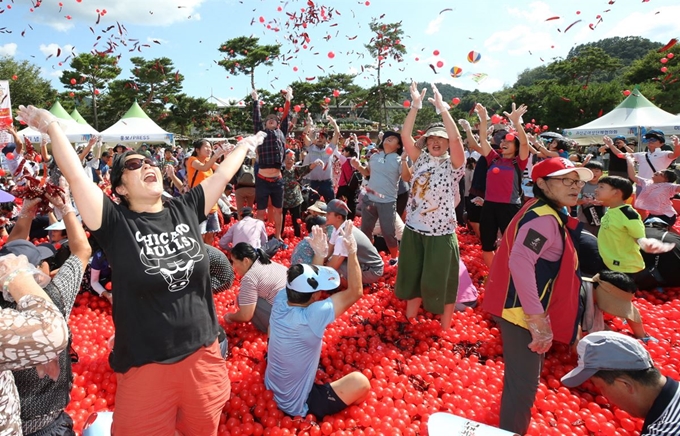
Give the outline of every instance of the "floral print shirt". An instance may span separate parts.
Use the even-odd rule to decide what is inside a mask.
[[[309,173],[311,170],[310,165],[306,165],[302,166],[294,166],[289,170],[284,167],[282,170],[282,174],[284,186],[284,194],[283,207],[287,209],[295,207],[299,205],[304,201],[303,199],[299,180]]]
[[[21,298],[17,305],[17,309],[1,309],[0,314],[0,367],[0,413],[0,436],[22,435],[20,416],[20,403],[11,370],[21,369],[41,364],[45,364],[57,358],[59,353],[68,345],[68,331],[66,321],[57,307],[51,302],[35,295],[28,295]]]

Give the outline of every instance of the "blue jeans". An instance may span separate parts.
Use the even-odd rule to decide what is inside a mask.
[[[328,203],[335,198],[333,190],[333,186],[332,182],[329,178],[328,180],[310,180],[310,187],[319,193],[323,198],[326,203]]]

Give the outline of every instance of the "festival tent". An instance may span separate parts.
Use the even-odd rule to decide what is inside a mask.
[[[77,109],[74,109],[73,112],[70,113],[70,115],[74,120],[80,124],[88,124],[87,122],[82,116]]]
[[[71,142],[77,143],[84,142],[88,142],[92,135],[98,135],[97,131],[86,123],[84,124],[79,123],[72,117],[68,113],[58,101],[49,109],[49,112],[59,119],[64,128],[67,139]],[[41,132],[28,127],[18,132],[19,135],[22,135],[27,138],[33,143],[41,143]]]
[[[620,135],[637,138],[639,143],[644,133],[651,129],[658,129],[667,134],[680,134],[680,117],[660,109],[642,95],[636,87],[626,99],[610,112],[582,126],[564,130],[563,135],[570,139],[576,140],[580,144],[595,144],[602,143],[602,137],[606,135],[610,137]]]
[[[174,135],[165,131],[152,120],[135,101],[130,108],[119,121],[107,129],[101,132],[103,142],[119,143],[140,142],[162,142],[174,145]]]

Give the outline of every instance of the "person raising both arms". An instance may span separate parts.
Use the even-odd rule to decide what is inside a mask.
[[[51,138],[54,158],[70,186],[83,221],[96,237],[111,263],[112,281],[117,296],[113,300],[113,318],[116,334],[109,362],[117,377],[116,406],[113,418],[113,434],[180,434],[200,436],[217,433],[220,415],[230,395],[230,382],[218,344],[218,325],[209,275],[209,262],[198,224],[204,220],[249,151],[254,151],[262,140],[262,135],[242,139],[216,169],[214,173],[184,195],[162,202],[163,184],[157,161],[130,150],[117,157],[111,170],[111,189],[121,203],[117,204],[86,178],[76,154],[54,116],[45,110],[20,105],[18,118]]]

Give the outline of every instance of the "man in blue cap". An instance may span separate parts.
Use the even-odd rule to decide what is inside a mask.
[[[665,143],[665,136],[663,132],[659,130],[650,130],[644,135],[647,145],[648,151],[644,152],[639,152],[633,153],[633,157],[638,164],[638,176],[647,179],[651,179],[656,172],[666,170],[674,160],[680,157],[680,139],[675,136],[672,137],[673,143],[673,151],[667,151],[662,149]]]

